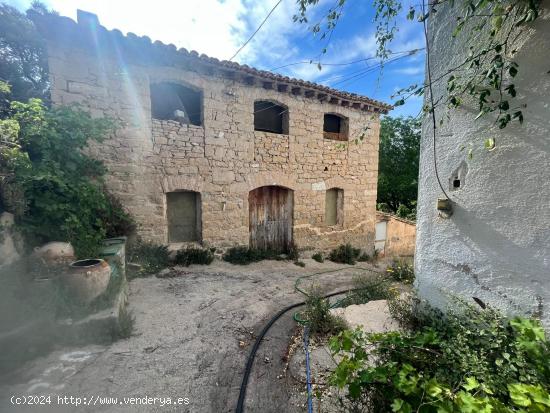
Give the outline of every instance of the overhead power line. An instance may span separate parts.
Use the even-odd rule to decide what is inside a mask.
[[[372,60],[379,59],[379,56],[369,56],[369,57],[347,62],[323,63],[322,62],[322,66],[342,66],[353,65],[359,63],[366,62]],[[300,61],[292,63],[287,64],[273,68],[269,69],[269,71],[273,71],[292,66],[303,64],[312,64],[317,63],[313,60],[309,60],[307,61]],[[426,48],[419,48],[415,49],[388,53],[391,55],[406,54],[410,57],[420,51],[424,50]]]
[[[246,41],[235,53],[229,60],[230,61],[232,60],[240,53],[259,31],[266,22],[277,7],[281,4],[282,0],[279,0],[270,11],[252,35]]]

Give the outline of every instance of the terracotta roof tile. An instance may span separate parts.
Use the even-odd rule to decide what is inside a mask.
[[[158,40],[153,42],[148,36],[138,36],[130,31],[125,37],[119,29],[108,30],[99,24],[90,29],[90,22],[82,22],[78,23],[68,17],[52,15],[46,15],[30,12],[30,16],[45,38],[53,42],[69,45],[73,47],[86,49],[95,46],[93,42],[100,42],[103,52],[116,51],[118,56],[133,60],[156,65],[164,64],[173,65],[181,65],[187,62],[187,69],[195,69],[197,64],[201,64],[243,73],[263,80],[287,84],[324,94],[328,97],[332,97],[347,101],[351,104],[359,102],[364,109],[386,113],[393,108],[391,105],[357,94],[331,88],[323,85],[254,68],[247,65],[225,60],[221,60],[183,48],[178,48],[172,44],[166,44]],[[94,31],[94,35],[90,36],[92,30]],[[315,94],[308,96],[314,98]],[[87,13],[90,17],[94,15]]]

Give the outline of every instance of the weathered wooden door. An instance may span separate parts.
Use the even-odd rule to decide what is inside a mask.
[[[277,186],[265,186],[256,189],[249,192],[249,213],[250,247],[264,250],[272,250],[278,252],[287,252],[292,243],[293,213],[293,191],[289,189]]]

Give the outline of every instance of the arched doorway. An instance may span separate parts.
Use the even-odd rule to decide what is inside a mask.
[[[264,186],[255,189],[249,192],[249,215],[250,247],[263,250],[270,250],[278,252],[288,252],[292,242],[293,216],[293,191],[287,188],[276,186]]]

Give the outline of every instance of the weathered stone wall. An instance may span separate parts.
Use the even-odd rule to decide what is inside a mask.
[[[422,297],[441,307],[445,307],[450,295],[458,295],[473,304],[472,296],[512,314],[535,314],[541,316],[546,328],[550,329],[550,139],[550,81],[547,50],[550,50],[550,3],[543,0],[541,16],[531,24],[509,49],[517,49],[513,59],[519,64],[519,71],[514,81],[519,96],[509,106],[526,105],[522,109],[525,119],[522,126],[515,121],[500,131],[491,116],[474,120],[479,110],[477,103],[466,101],[447,118],[444,110],[437,110],[437,169],[442,182],[453,203],[453,215],[447,219],[438,215],[436,200],[444,197],[437,183],[434,158],[432,121],[429,117],[425,118],[421,143],[416,253],[415,258],[416,284]],[[457,20],[450,7],[438,8],[437,18],[430,21],[430,43],[432,47],[432,78],[436,79],[463,60],[468,52],[460,37],[453,39],[452,32]],[[434,88],[435,101],[445,92],[446,81],[444,77]],[[485,138],[495,138],[496,148],[489,152],[482,147]],[[453,188],[453,178],[460,169],[461,184],[459,188]],[[472,145],[473,151],[471,160],[460,147]],[[440,118],[445,120],[439,128]]]
[[[416,227],[415,223],[407,220],[401,219],[393,215],[377,211],[376,214],[377,222],[386,222],[386,238],[384,246],[383,255],[386,257],[413,257],[415,252],[416,232]]]
[[[294,241],[302,247],[330,248],[346,241],[369,250],[373,248],[378,158],[379,114],[331,104],[314,99],[248,85],[215,74],[207,75],[171,67],[135,65],[104,56],[98,59],[94,53],[50,42],[48,47],[53,104],[81,103],[96,116],[108,116],[116,119],[121,126],[106,141],[91,148],[93,154],[104,161],[109,171],[108,185],[137,220],[139,234],[145,239],[167,243],[166,193],[179,190],[200,191],[202,202],[202,238],[205,243],[220,246],[248,244],[249,234],[248,192],[260,186],[279,185],[294,190]],[[177,122],[151,119],[150,84],[165,81],[179,83],[200,89],[203,94],[203,126],[181,125]],[[285,105],[289,110],[289,135],[254,132],[253,115],[254,100],[268,100]],[[323,140],[323,115],[329,111],[349,118],[349,141],[359,137],[368,126],[362,143],[340,148],[337,141]],[[344,189],[344,221],[340,227],[328,227],[324,224],[325,190],[333,187]]]

